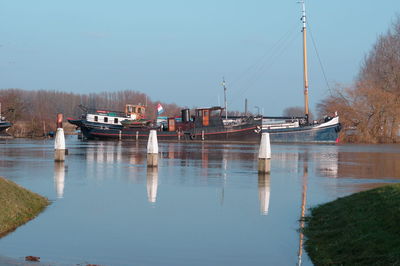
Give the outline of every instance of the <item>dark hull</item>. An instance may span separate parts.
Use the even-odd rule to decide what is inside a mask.
[[[337,143],[339,140],[339,133],[341,128],[340,124],[336,124],[330,126],[324,127],[320,127],[308,126],[296,128],[286,129],[264,130],[262,131],[270,133],[270,139],[271,143]]]
[[[12,126],[12,123],[4,121],[3,121],[1,122],[0,123],[0,132],[2,132],[6,130],[7,129]]]
[[[257,143],[260,139],[260,134],[256,132],[256,125],[249,126],[245,126],[234,128],[212,128],[196,129],[185,132],[179,132],[157,131],[157,136],[158,140],[164,140],[177,141],[181,140],[192,141],[243,141],[247,142],[252,141]],[[148,140],[149,130],[131,129],[126,129],[124,128],[120,130],[116,129],[111,129],[89,128],[82,125],[81,130],[84,136],[88,139],[100,139],[107,140],[105,139],[124,140]]]
[[[248,142],[259,143],[261,137],[260,122],[254,121],[246,124],[228,127],[226,126],[204,127],[195,128],[182,132],[157,131],[158,140],[163,141],[209,141]],[[261,131],[270,133],[270,137],[271,143],[337,143],[339,134],[341,127],[339,123],[327,126],[305,126],[296,128],[278,129],[264,129]],[[147,140],[150,128],[141,128],[139,129],[119,127],[107,128],[82,120],[69,120],[69,122],[78,126],[86,139],[99,140]]]

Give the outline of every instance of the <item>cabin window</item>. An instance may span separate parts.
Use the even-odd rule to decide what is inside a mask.
[[[210,117],[217,117],[221,116],[220,113],[221,115],[221,111],[219,110],[212,110],[214,111],[210,111]]]
[[[117,124],[118,122],[118,118],[114,118],[114,123]]]
[[[108,121],[108,117],[104,117],[104,122],[107,123]]]
[[[98,116],[94,116],[94,121],[97,122],[98,120]]]

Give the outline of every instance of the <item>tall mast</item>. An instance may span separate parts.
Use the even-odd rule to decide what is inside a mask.
[[[225,82],[224,77],[223,78],[222,85],[224,89],[224,97],[225,113],[225,119],[227,119],[228,110],[227,107],[227,101],[226,92],[227,90]]]
[[[304,82],[304,101],[305,115],[308,123],[309,117],[309,113],[308,92],[308,77],[307,60],[307,56],[306,35],[306,17],[305,4],[305,0],[301,0],[300,2],[302,5],[302,15],[301,19],[303,26],[302,24],[303,42],[303,66],[304,76],[303,74]]]

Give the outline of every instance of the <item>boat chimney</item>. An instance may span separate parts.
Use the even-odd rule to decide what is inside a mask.
[[[248,108],[248,100],[249,99],[245,98],[245,116],[247,116]]]

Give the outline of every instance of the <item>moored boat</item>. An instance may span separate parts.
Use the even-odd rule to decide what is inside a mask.
[[[333,117],[326,117],[323,121],[310,124],[299,124],[304,119],[292,118],[281,119],[273,118],[275,119],[267,118],[263,120],[269,122],[263,122],[262,131],[270,133],[270,139],[272,143],[335,143],[339,142],[339,134],[341,127],[338,116]]]
[[[1,102],[0,105],[0,133],[1,135],[5,135],[10,136],[6,134],[5,131],[12,126],[12,123],[8,121],[5,121],[5,119],[1,114]]]
[[[138,119],[133,119],[129,122],[110,123],[110,115],[117,112],[106,111],[92,113],[88,112],[79,119],[75,119],[69,118],[68,121],[80,128],[85,138],[90,139],[107,139],[124,140],[128,139],[139,140],[147,140],[150,129],[157,129],[157,136],[159,140],[170,140],[175,141],[179,140],[196,141],[223,141],[246,142],[258,142],[260,138],[260,134],[262,118],[250,116],[232,118],[228,124],[221,116],[225,108],[219,107],[210,107],[208,108],[199,108],[195,110],[195,114],[191,117],[189,109],[183,109],[181,112],[181,117],[169,117],[166,124],[158,124],[154,121],[146,120],[143,116]],[[133,117],[132,111],[129,115],[125,114],[126,117]],[[144,114],[144,106],[142,110]]]
[[[304,117],[265,117],[263,120],[262,132],[266,132],[270,133],[270,140],[274,143],[337,143],[339,140],[339,134],[341,127],[337,113],[333,116],[326,116],[319,121],[310,121],[308,101],[308,87],[309,89],[308,81],[307,58],[306,34],[307,30],[306,25],[306,19],[305,4],[304,0],[301,0],[302,8],[302,15],[301,19],[302,23],[303,47],[303,68],[304,90]]]

